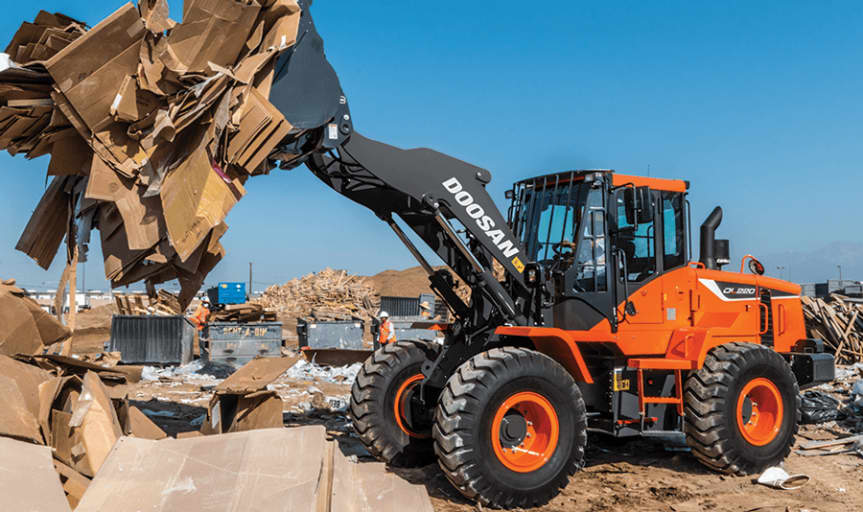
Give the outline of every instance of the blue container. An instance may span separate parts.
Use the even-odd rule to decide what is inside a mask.
[[[230,305],[239,304],[244,304],[246,301],[246,284],[241,282],[220,282],[216,287],[210,288],[207,292],[210,301],[214,304]]]

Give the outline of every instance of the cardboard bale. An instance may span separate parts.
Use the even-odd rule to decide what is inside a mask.
[[[70,512],[69,504],[65,498],[63,488],[52,463],[51,448],[0,437],[0,494],[3,510],[14,511]]]
[[[76,512],[94,512],[108,510],[116,512],[196,510],[212,512],[238,512],[242,510],[254,510],[258,512],[315,511],[319,494],[327,493],[328,479],[321,477],[326,444],[324,428],[319,425],[292,429],[271,429],[214,436],[156,441],[124,437],[115,446],[79,504]]]

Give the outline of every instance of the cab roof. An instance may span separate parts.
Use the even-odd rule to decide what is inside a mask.
[[[582,180],[587,176],[596,173],[611,174],[612,180],[612,185],[616,187],[631,184],[637,187],[647,186],[654,190],[686,193],[689,187],[689,181],[637,176],[618,173],[609,169],[584,169],[567,171],[544,175],[523,180],[518,184],[527,184],[532,182],[536,186],[540,185],[544,187],[552,184],[560,184],[567,183],[569,179]]]

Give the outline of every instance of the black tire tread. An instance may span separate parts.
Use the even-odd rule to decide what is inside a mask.
[[[685,413],[685,427],[687,442],[694,456],[705,465],[719,472],[738,475],[744,475],[760,469],[747,462],[734,447],[730,437],[723,412],[723,405],[729,397],[736,373],[742,369],[742,361],[747,360],[759,361],[764,364],[786,364],[781,355],[766,347],[752,343],[733,342],[717,346],[708,353],[702,369],[689,373],[684,385]],[[796,435],[800,417],[800,397],[796,380],[792,379],[794,383],[793,394],[796,398],[796,410],[797,420],[794,424],[791,440]],[[793,442],[783,449],[781,460],[790,454]]]
[[[447,383],[439,401],[433,430],[439,465],[447,478],[465,497],[478,501],[485,506],[506,508],[539,506],[547,502],[563,488],[574,473],[583,467],[586,441],[586,409],[582,398],[573,381],[572,387],[576,390],[571,399],[579,421],[573,427],[577,433],[573,454],[567,461],[567,465],[552,489],[540,496],[528,493],[509,493],[494,487],[483,475],[474,461],[470,427],[473,423],[472,418],[481,413],[471,406],[471,402],[477,400],[482,391],[488,391],[496,379],[507,370],[527,362],[543,366],[546,377],[555,382],[572,382],[571,376],[554,360],[540,353],[526,349],[513,347],[502,347],[481,353],[459,367]]]
[[[429,449],[429,457],[393,443],[387,434],[383,414],[378,405],[378,397],[386,392],[385,381],[388,374],[401,368],[410,361],[425,358],[427,347],[423,347],[424,343],[415,341],[400,341],[385,345],[380,349],[375,351],[364,363],[352,387],[348,413],[355,431],[370,454],[379,460],[391,465],[408,467],[426,464],[433,461],[433,452]]]

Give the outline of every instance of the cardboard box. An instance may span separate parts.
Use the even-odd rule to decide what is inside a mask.
[[[277,379],[296,363],[297,358],[257,358],[245,365],[214,389],[214,396],[209,405],[207,416],[202,426],[201,432],[208,435],[251,430],[283,427],[283,402],[277,392],[266,390],[267,386]]]
[[[54,447],[57,458],[67,465],[86,476],[94,476],[108,455],[115,442],[123,435],[122,430],[108,391],[96,373],[87,371],[83,379],[76,377],[59,378],[43,384],[40,390],[43,410],[43,428],[50,428],[50,445]]]

